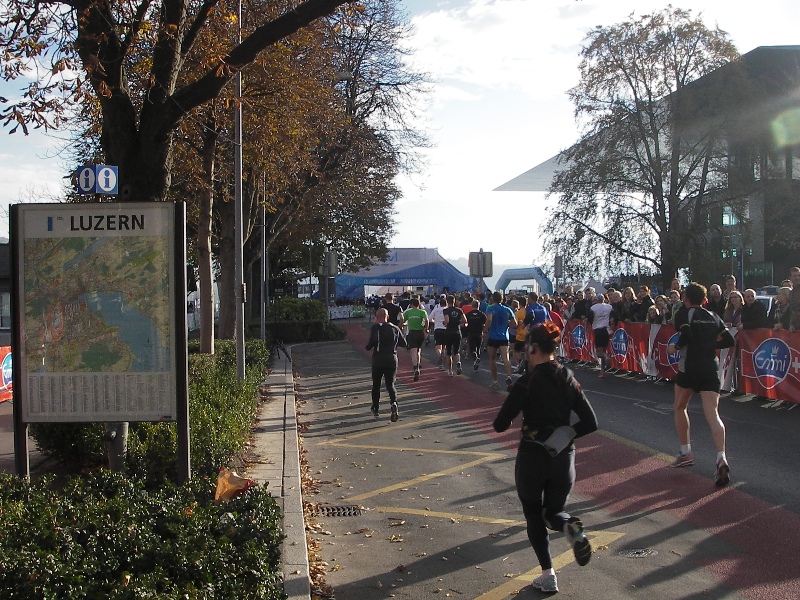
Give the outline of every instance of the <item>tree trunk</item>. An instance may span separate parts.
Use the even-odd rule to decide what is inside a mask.
[[[220,304],[217,331],[219,339],[234,339],[236,315],[235,284],[236,284],[235,267],[235,211],[234,200],[227,202],[216,203],[216,206],[220,224],[219,240],[217,256],[219,267],[218,287]]]

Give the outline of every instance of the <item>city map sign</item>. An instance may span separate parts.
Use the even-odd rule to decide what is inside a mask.
[[[12,206],[15,341],[13,359],[15,406],[21,406],[23,422],[177,421],[186,394],[185,233],[183,204],[142,203],[21,204]]]

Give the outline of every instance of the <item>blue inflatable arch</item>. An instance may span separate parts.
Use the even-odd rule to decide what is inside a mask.
[[[497,281],[494,288],[504,292],[512,280],[526,280],[533,279],[539,284],[539,293],[553,294],[554,289],[551,281],[539,267],[528,267],[524,268],[505,269]]]
[[[336,296],[353,298],[364,297],[364,286],[422,286],[433,285],[439,291],[446,287],[452,292],[471,291],[479,287],[479,280],[463,273],[441,256],[436,248],[390,248],[386,259],[356,273],[342,273],[335,278]]]

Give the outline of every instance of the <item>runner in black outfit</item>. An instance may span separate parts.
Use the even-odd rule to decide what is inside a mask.
[[[403,319],[402,314],[403,310],[400,305],[394,303],[394,297],[392,293],[386,293],[384,297],[384,302],[382,306],[387,312],[388,317],[387,318],[388,322],[398,327],[403,327]]]
[[[596,431],[598,426],[595,414],[579,384],[570,370],[556,361],[555,354],[560,342],[560,329],[550,321],[532,327],[526,340],[530,370],[515,382],[493,424],[494,429],[498,432],[506,431],[518,414],[523,413],[522,434],[515,465],[515,482],[526,520],[528,537],[542,568],[542,575],[533,580],[532,587],[551,594],[558,591],[557,581],[551,558],[547,528],[564,532],[571,544],[578,564],[582,566],[589,562],[592,550],[580,520],[563,511],[575,479],[574,447],[571,439]],[[549,450],[542,444],[546,441],[555,444],[554,439],[563,435],[562,441],[557,448]],[[570,426],[570,418],[574,411],[579,420]]]
[[[385,308],[381,308],[376,311],[376,321],[371,328],[369,341],[366,346],[367,351],[373,350],[372,361],[372,404],[371,409],[374,415],[378,416],[381,380],[385,378],[385,385],[390,398],[391,416],[391,422],[397,421],[398,417],[397,397],[395,383],[398,362],[396,350],[398,345],[402,347],[407,347],[406,338],[400,329],[387,321],[388,315]]]
[[[448,375],[453,376],[455,370],[457,375],[462,375],[462,367],[460,359],[460,352],[462,339],[461,328],[467,326],[467,319],[461,308],[455,306],[455,296],[447,295],[447,306],[444,311],[444,321],[446,329],[445,336],[445,347],[448,364]]]
[[[481,351],[483,331],[487,318],[486,314],[480,310],[480,302],[477,300],[473,300],[472,304],[473,310],[466,314],[467,322],[467,338],[469,351],[474,359],[473,370],[478,372],[481,358]]]
[[[716,353],[717,349],[732,347],[736,343],[718,315],[702,308],[706,295],[706,288],[698,283],[690,283],[683,292],[684,307],[675,313],[674,325],[680,336],[677,343],[668,345],[668,353],[673,354],[680,349],[679,368],[674,388],[675,392],[674,415],[675,425],[681,446],[680,452],[673,463],[672,467],[684,467],[693,465],[690,438],[690,423],[687,410],[689,401],[695,391],[700,395],[705,416],[710,427],[717,452],[716,486],[726,486],[730,480],[730,472],[725,451],[726,441],[726,431],[718,411],[720,383],[719,376],[719,363]]]

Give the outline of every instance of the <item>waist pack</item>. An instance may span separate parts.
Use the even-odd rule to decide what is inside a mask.
[[[531,434],[526,434],[525,438],[533,442],[542,446],[552,457],[556,456],[569,446],[576,435],[574,428],[570,426],[562,426],[555,428],[544,440],[536,431]]]

